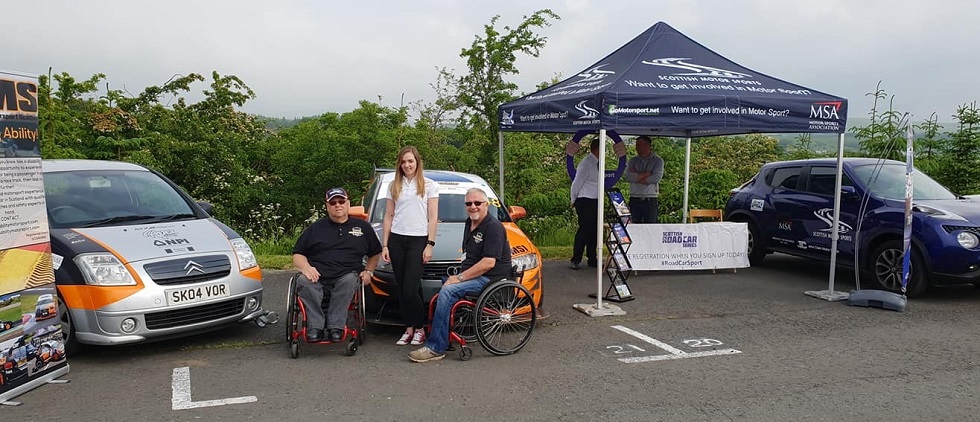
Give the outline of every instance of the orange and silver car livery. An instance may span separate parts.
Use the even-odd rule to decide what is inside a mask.
[[[104,345],[123,344],[185,335],[215,329],[231,322],[251,320],[263,315],[261,272],[248,244],[230,228],[208,215],[210,204],[196,202],[164,176],[138,165],[120,162],[80,160],[46,160],[42,162],[55,279],[61,304],[61,319],[70,349],[73,342]]]
[[[471,188],[479,188],[486,192],[489,202],[488,212],[502,223],[506,230],[512,253],[512,265],[523,272],[522,283],[532,294],[539,305],[542,297],[541,253],[514,221],[527,215],[525,209],[519,206],[507,207],[482,177],[471,174],[450,171],[426,170],[424,175],[439,185],[439,221],[432,259],[424,266],[421,287],[423,300],[426,304],[441,288],[443,278],[458,273],[461,260],[463,232],[468,211],[463,203],[466,191]],[[373,322],[398,324],[400,320],[396,285],[390,263],[382,261],[375,272],[374,281],[364,295],[368,320]],[[394,178],[393,170],[377,170],[375,177],[368,189],[361,206],[351,207],[351,215],[371,222],[380,238],[387,198],[388,187]]]

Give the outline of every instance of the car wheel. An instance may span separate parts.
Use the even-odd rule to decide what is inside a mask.
[[[891,240],[882,243],[876,248],[870,258],[869,272],[877,288],[901,294],[904,251],[903,242],[898,240]],[[913,297],[922,294],[926,289],[925,267],[919,253],[913,247],[911,259],[909,280],[906,289],[906,296]]]
[[[763,261],[766,255],[766,250],[765,243],[761,236],[757,227],[753,222],[746,222],[748,227],[748,247],[747,252],[749,261],[751,265],[760,265]]]
[[[62,333],[64,337],[65,353],[67,355],[77,354],[82,351],[83,345],[77,341],[76,331],[72,322],[69,310],[59,296],[58,303],[58,315],[61,326]]]

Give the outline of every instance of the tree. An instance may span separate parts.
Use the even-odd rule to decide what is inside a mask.
[[[938,123],[938,118],[934,112],[926,121],[913,126],[921,135],[914,140],[915,152],[915,166],[930,175],[941,173],[941,154],[944,144],[944,140],[939,137],[940,133],[941,127]]]
[[[960,194],[968,194],[980,191],[980,115],[975,102],[959,106],[954,117],[958,124],[957,131],[948,134],[949,138],[943,160],[942,171],[936,175],[936,179],[953,191]]]
[[[792,160],[799,159],[807,159],[819,156],[820,155],[813,151],[812,146],[811,134],[807,133],[803,133],[798,135],[795,139],[797,143],[793,146],[791,146],[788,152],[787,158]]]
[[[874,157],[904,161],[907,140],[906,135],[909,122],[906,114],[893,109],[894,96],[890,97],[888,110],[878,114],[878,102],[888,97],[885,91],[880,86],[880,81],[875,92],[866,94],[874,97],[873,107],[869,114],[871,121],[868,126],[851,128],[861,147],[862,153]]]
[[[484,26],[484,37],[477,35],[471,46],[462,50],[460,56],[466,59],[468,74],[456,78],[448,71],[442,71],[456,91],[456,100],[450,103],[458,105],[461,116],[461,121],[474,129],[476,135],[466,147],[467,152],[475,154],[484,176],[489,176],[497,167],[497,106],[513,99],[517,84],[505,80],[507,76],[520,73],[515,65],[518,51],[535,58],[548,41],[546,37],[535,34],[534,29],[552,25],[548,19],[560,20],[559,16],[548,9],[542,9],[526,17],[515,29],[505,25],[500,31],[495,27],[500,15],[493,16],[490,23]]]
[[[90,128],[87,124],[89,113],[101,111],[103,107],[91,98],[98,89],[98,83],[106,77],[103,73],[96,74],[86,80],[80,82],[67,73],[49,75],[40,75],[39,80],[39,126],[42,156],[46,158],[85,158],[85,147],[92,137]],[[53,86],[53,81],[57,86]]]
[[[761,166],[766,163],[779,160],[782,152],[777,139],[770,136],[758,134],[750,134],[739,136],[711,137],[698,139],[692,147],[691,160],[691,173],[695,174],[712,169],[727,169],[736,175],[739,181],[747,181],[756,174]],[[726,189],[730,189],[736,186],[732,186]]]

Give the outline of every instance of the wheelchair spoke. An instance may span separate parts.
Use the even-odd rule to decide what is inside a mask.
[[[493,354],[501,355],[514,353],[524,346],[529,339],[535,318],[533,298],[526,288],[508,280],[489,287],[481,296],[477,307],[476,332],[477,336],[484,348]]]

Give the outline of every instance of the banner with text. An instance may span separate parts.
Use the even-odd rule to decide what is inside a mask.
[[[749,267],[747,252],[748,233],[746,223],[722,222],[706,222],[691,224],[630,224],[629,229],[632,243],[627,255],[635,270],[701,270],[739,268]]]
[[[35,76],[0,70],[0,402],[43,384],[68,370],[53,270],[38,131],[37,80]]]

